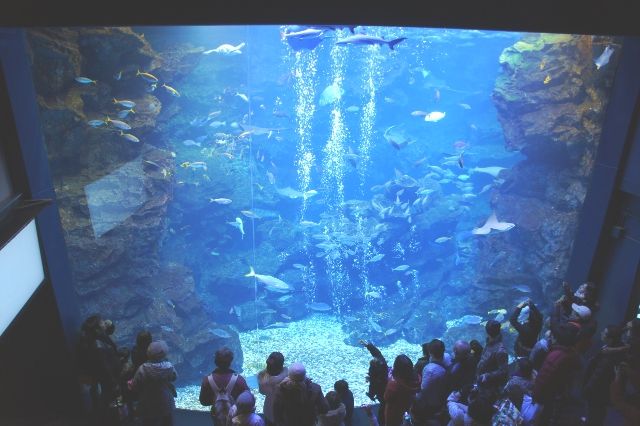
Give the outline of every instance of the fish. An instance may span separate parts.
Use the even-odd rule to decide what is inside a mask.
[[[512,287],[512,288],[520,292],[525,293],[531,293],[531,288],[528,286],[524,284],[519,284]]]
[[[389,336],[396,333],[398,330],[394,328],[390,328],[384,332],[384,336]]]
[[[313,302],[306,305],[308,306],[306,307],[313,311],[320,312],[326,312],[331,311],[332,308],[328,304],[320,302]]]
[[[462,151],[458,157],[457,161],[458,165],[460,168],[464,168],[464,160],[463,156],[464,150],[463,153]]]
[[[614,52],[616,50],[609,45],[607,45],[601,55],[596,59],[594,61],[597,70],[598,70],[608,64],[611,56]]]
[[[543,81],[543,85],[544,83],[545,85],[549,83],[551,80],[551,79],[550,75],[547,75]]]
[[[394,50],[395,46],[406,39],[406,37],[402,37],[391,40],[384,40],[383,38],[364,34],[356,34],[344,38],[338,39],[335,44],[338,45],[346,45],[350,44],[363,45],[381,45],[385,44],[392,50]]]
[[[365,292],[364,296],[367,298],[369,298],[378,299],[382,297],[380,293],[376,291],[367,291],[369,292]]]
[[[465,174],[464,174],[457,176],[458,180],[462,181],[466,181],[471,178],[470,177],[470,176]]]
[[[208,331],[215,336],[222,338],[230,338],[231,336],[227,331],[220,328],[217,328],[213,329],[209,328]]]
[[[120,106],[130,109],[130,108],[134,108],[136,105],[136,103],[132,101],[128,100],[118,100],[115,98],[113,98],[113,103]]]
[[[338,84],[334,82],[334,83],[326,87],[323,91],[320,96],[319,103],[320,106],[324,106],[335,102],[341,99],[341,98],[345,92]]]
[[[469,110],[471,109],[471,106],[468,104],[464,103],[461,103],[458,105],[464,109]]]
[[[300,220],[300,225],[304,227],[309,227],[320,226],[320,223],[317,223],[312,221],[302,220],[301,222]]]
[[[209,201],[210,203],[214,203],[218,204],[225,205],[232,203],[232,200],[227,198],[210,198]]]
[[[295,269],[299,269],[302,270],[306,269],[306,266],[301,264],[295,263],[292,265]]]
[[[507,312],[507,310],[503,308],[499,308],[501,309],[495,309],[488,311],[488,315],[499,314],[506,314]]]
[[[346,108],[347,113],[348,112],[357,112],[361,109],[357,106],[353,105]]]
[[[215,251],[211,251],[210,254],[210,255],[215,256],[220,256],[220,253],[219,253]]]
[[[382,254],[378,254],[369,259],[366,263],[372,263],[380,261],[386,255]]]
[[[97,80],[93,80],[89,78],[85,77],[77,77],[76,76],[75,81],[81,84],[94,84],[94,86],[97,82]]]
[[[191,139],[182,141],[183,145],[188,146],[196,146],[201,147],[201,143],[200,142],[196,142],[193,140],[189,140]]]
[[[123,131],[120,131],[120,136],[121,136],[131,142],[135,143],[139,143],[140,141],[137,137],[133,135],[128,133],[124,133]]]
[[[510,230],[515,227],[515,224],[506,222],[499,222],[494,211],[492,213],[481,228],[473,228],[472,233],[476,235],[484,235],[488,234],[493,230],[501,231],[502,232]]]
[[[279,279],[269,275],[256,274],[252,266],[250,266],[250,270],[248,274],[245,275],[245,277],[252,277],[265,285],[267,289],[271,289],[287,291],[287,292],[292,290],[291,286],[285,282]]]
[[[108,117],[107,117],[105,121],[107,123],[112,125],[112,126],[121,130],[130,130],[131,126],[124,122],[119,120],[113,120]]]
[[[252,211],[250,210],[242,210],[241,213],[245,216],[249,218],[256,219],[260,219],[261,217]]]
[[[424,116],[424,121],[429,122],[435,122],[439,121],[446,116],[446,112],[434,111],[430,112]]]
[[[143,163],[149,165],[150,165],[158,169],[162,168],[161,167],[159,164],[153,161],[149,160],[143,160]]]
[[[180,97],[181,96],[179,92],[177,90],[170,86],[164,83],[162,85],[172,96],[176,97]]]
[[[410,268],[410,266],[408,265],[401,265],[392,269],[392,271],[404,271]]]
[[[231,222],[226,222],[230,225],[237,228],[241,234],[241,239],[243,239],[245,234],[242,218],[236,217],[235,221]]]
[[[439,237],[434,240],[434,242],[439,244],[443,243],[452,239],[452,237],[448,237],[442,236],[444,237]]]
[[[307,28],[302,30],[286,32],[281,33],[281,39],[287,42],[294,51],[305,49],[311,50],[318,46],[326,37],[323,37],[325,31],[315,28]]]
[[[235,94],[235,96],[241,98],[243,101],[248,103],[249,101],[249,99],[247,95],[243,93],[239,93],[239,92]]]
[[[212,53],[216,53],[227,56],[230,56],[242,54],[241,49],[247,44],[243,42],[235,46],[228,44],[223,44],[213,49],[202,52],[204,55],[208,55]]]
[[[497,178],[502,170],[504,170],[507,168],[495,166],[490,166],[492,167],[477,167],[470,169],[470,173],[471,172],[485,173]]]
[[[383,331],[381,326],[370,318],[368,319],[369,323],[374,331],[379,332],[377,333],[382,333]]]
[[[150,83],[156,83],[159,81],[158,78],[151,74],[146,72],[142,72],[139,70],[137,70],[136,75],[141,77],[146,81]]]
[[[114,74],[113,78],[115,79],[113,80],[120,81],[122,77],[123,72],[122,70]]]
[[[266,309],[261,312],[261,314],[267,315],[274,314],[278,313],[277,312],[277,311],[273,309]]]
[[[175,330],[172,327],[164,325],[161,325],[160,328],[163,331],[169,333],[173,332]]]
[[[416,116],[423,117],[427,115],[428,115],[428,113],[424,111],[419,110],[415,110],[410,113],[412,116]]]
[[[285,323],[281,322],[275,322],[265,327],[265,329],[282,328],[286,328],[289,326]]]
[[[117,116],[122,119],[126,118],[130,113],[135,113],[135,110],[131,108],[130,109],[126,109],[122,110],[117,113]]]
[[[88,125],[94,128],[101,127],[107,124],[107,122],[103,120],[91,120],[87,122]]]

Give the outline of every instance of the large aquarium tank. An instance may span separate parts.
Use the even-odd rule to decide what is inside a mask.
[[[507,321],[516,304],[529,298],[546,314],[559,294],[593,167],[608,98],[622,45],[615,37],[398,27],[272,26],[31,28],[27,33],[42,124],[77,296],[83,316],[99,313],[115,322],[117,344],[131,347],[139,330],[150,330],[154,338],[166,340],[179,375],[178,407],[198,409],[199,380],[213,369],[213,353],[224,345],[235,352],[233,367],[244,375],[257,396],[257,375],[271,351],[282,351],[288,364],[297,360],[306,364],[308,375],[327,392],[338,379],[347,379],[358,404],[368,403],[366,376],[370,355],[358,340],[373,341],[390,362],[401,352],[416,360],[421,354],[421,343],[440,337],[450,351],[456,339],[485,341],[484,324],[489,318],[502,322],[507,348],[512,349],[515,333]]]

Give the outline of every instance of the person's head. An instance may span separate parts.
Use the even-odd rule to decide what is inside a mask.
[[[107,319],[105,320],[104,321],[104,330],[106,335],[112,335],[115,331],[115,325],[112,320],[108,319]]]
[[[95,314],[86,318],[81,327],[83,333],[89,337],[93,337],[94,338],[102,333],[104,329],[104,322],[100,315]]]
[[[471,354],[475,356],[479,356],[483,351],[483,348],[481,344],[478,340],[472,339],[469,343],[471,350]]]
[[[492,401],[489,395],[484,392],[471,392],[469,398],[469,402],[467,414],[475,421],[484,425],[490,425],[494,413],[494,409]]]
[[[572,347],[577,343],[578,339],[578,335],[579,329],[576,325],[569,323],[563,323],[555,327],[553,333],[553,339],[555,343],[559,345]]]
[[[531,361],[527,358],[526,357],[522,357],[517,360],[517,374],[522,377],[529,378],[530,378],[533,370],[533,365]]]
[[[485,326],[486,334],[487,332],[488,337],[493,338],[491,339],[498,337],[501,333],[501,323],[495,320],[491,319],[489,320],[488,320]]]
[[[282,372],[284,368],[284,355],[279,352],[272,352],[269,356],[266,361],[266,369],[268,374],[272,376],[276,376]]]
[[[229,369],[234,357],[233,353],[230,349],[226,347],[222,347],[215,352],[214,361],[215,365],[219,368],[224,369]]]
[[[152,341],[152,336],[150,332],[146,330],[139,332],[136,337],[136,346],[141,349],[146,349]]]
[[[442,341],[438,339],[433,339],[429,344],[429,353],[432,359],[439,360],[443,359],[444,355],[445,347],[444,343]]]
[[[255,411],[255,398],[249,390],[245,390],[240,394],[236,400],[236,405],[238,414],[249,414]]]
[[[422,353],[424,357],[429,357],[429,342],[426,342],[421,345],[422,349]]]
[[[461,361],[467,359],[470,355],[471,349],[470,345],[467,341],[459,340],[455,342],[453,349],[454,355],[454,360]]]
[[[617,325],[611,324],[604,328],[601,334],[601,339],[607,346],[614,347],[622,346],[623,342],[622,343],[623,328]]]
[[[166,342],[162,340],[158,340],[160,341],[155,341],[150,344],[147,349],[147,359],[151,362],[158,362],[166,359],[168,352],[168,346]]]
[[[409,381],[411,380],[413,373],[413,364],[409,357],[403,354],[397,356],[394,362],[392,374],[394,378]]]
[[[289,379],[295,382],[303,382],[306,377],[306,371],[305,367],[302,363],[298,362],[294,362],[289,366],[288,371],[288,375]]]
[[[338,408],[341,402],[341,400],[337,392],[333,391],[328,391],[325,397],[329,406],[330,410],[334,410]]]
[[[349,390],[349,386],[347,381],[342,379],[343,380],[339,380],[334,383],[334,390],[339,394],[347,394]]]
[[[592,307],[595,301],[596,289],[595,283],[591,282],[585,282],[579,286],[577,290],[574,292],[574,296],[580,300],[584,304]]]

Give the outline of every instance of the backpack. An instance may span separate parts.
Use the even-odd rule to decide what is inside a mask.
[[[238,378],[238,374],[234,373],[225,387],[221,389],[216,384],[212,374],[207,376],[208,382],[215,395],[215,398],[211,408],[211,414],[213,418],[213,422],[215,426],[226,426],[230,424],[229,412],[231,408],[235,403],[234,398],[230,395],[235,385]]]

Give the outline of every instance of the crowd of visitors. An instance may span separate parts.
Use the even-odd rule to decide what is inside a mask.
[[[563,296],[555,302],[545,332],[541,335],[545,322],[542,314],[530,300],[518,303],[508,321],[518,334],[511,357],[503,342],[502,324],[495,320],[486,321],[484,346],[477,340],[455,342],[450,356],[441,340],[434,339],[422,345],[422,357],[414,362],[404,354],[397,355],[391,367],[381,351],[369,340],[359,341],[372,355],[366,379],[369,385],[367,396],[379,405],[377,411],[365,406],[370,426],[495,425],[605,425],[609,408],[614,409],[625,424],[636,425],[640,415],[640,320],[635,319],[623,325],[607,325],[601,334],[602,347],[586,356],[595,338],[596,325],[594,313],[597,309],[594,286],[586,282],[573,293],[565,283]],[[94,424],[114,424],[126,418],[134,424],[165,426],[173,424],[176,371],[169,359],[169,348],[164,341],[154,340],[148,331],[139,332],[132,351],[118,348],[111,337],[115,329],[114,323],[95,315],[86,319],[82,327],[78,347],[82,382],[88,391],[95,414]],[[295,361],[286,367],[283,353],[273,352],[268,356],[265,367],[258,375],[258,389],[265,397],[262,417],[256,414],[255,399],[244,377],[232,369],[233,352],[224,346],[214,353],[214,371],[202,378],[199,399],[202,406],[210,406],[213,426],[353,426],[354,398],[345,379],[335,382],[334,389],[324,394],[320,386],[309,377],[303,364]]]

